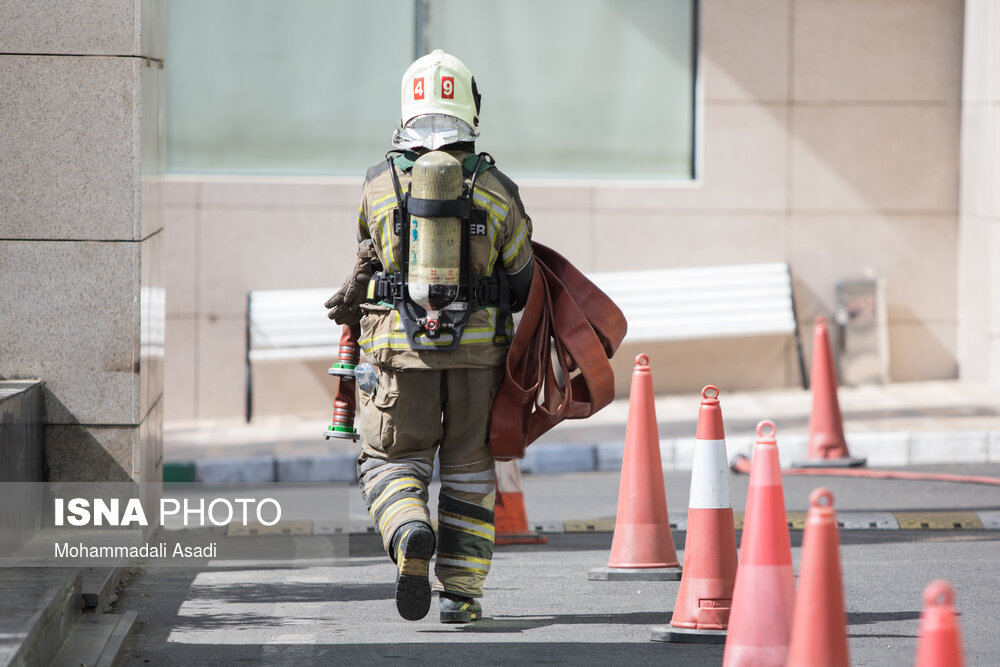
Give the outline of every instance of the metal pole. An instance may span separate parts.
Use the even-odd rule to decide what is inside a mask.
[[[427,4],[427,0],[414,0],[415,4],[414,39],[414,61],[427,53],[427,43],[426,28],[428,12]]]

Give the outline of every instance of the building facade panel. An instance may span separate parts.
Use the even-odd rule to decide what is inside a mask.
[[[140,236],[138,149],[135,139],[140,132],[141,72],[145,66],[142,60],[126,58],[0,55],[0,89],[5,103],[0,110],[0,179],[6,184],[0,192],[0,238],[96,240],[138,240]]]
[[[936,102],[953,103],[959,94],[961,79],[955,75],[962,69],[963,16],[960,3],[950,0],[881,0],[877,2],[858,2],[854,0],[795,0],[794,5],[794,99],[798,102],[863,101],[900,102]]]

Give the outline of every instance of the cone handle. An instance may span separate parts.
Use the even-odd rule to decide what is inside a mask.
[[[926,606],[932,606],[948,608],[953,607],[955,594],[953,588],[946,582],[942,580],[938,580],[933,582],[926,587],[924,593],[924,602]]]
[[[824,487],[815,488],[810,495],[810,507],[818,509],[823,508],[832,508],[834,503],[834,498],[832,492],[828,489]]]
[[[771,441],[776,440],[776,426],[774,422],[769,420],[762,420],[757,424],[756,431],[758,440]]]
[[[641,353],[635,357],[635,365],[638,367],[648,367],[649,363],[649,356],[643,353]]]
[[[712,385],[706,385],[702,390],[702,399],[713,399],[718,398],[719,394],[719,390],[716,386]]]

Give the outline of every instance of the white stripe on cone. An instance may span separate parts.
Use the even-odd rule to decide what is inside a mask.
[[[689,509],[727,509],[731,508],[727,453],[725,439],[719,440],[697,440],[695,448],[689,502]]]
[[[522,479],[520,466],[517,460],[509,461],[495,461],[495,472],[496,486],[499,492],[506,494],[511,493],[522,493]]]

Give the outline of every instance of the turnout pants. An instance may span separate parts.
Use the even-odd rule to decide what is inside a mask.
[[[359,427],[363,446],[357,465],[362,495],[388,554],[394,558],[390,544],[397,527],[414,520],[432,524],[427,502],[429,485],[436,453],[439,459],[441,488],[438,500],[438,526],[434,589],[472,597],[482,597],[483,583],[489,571],[494,545],[494,465],[488,444],[490,410],[503,372],[503,366],[489,369],[460,368],[440,370],[408,370],[378,369],[378,384],[373,395],[359,394]]]

